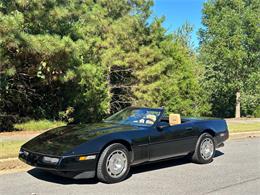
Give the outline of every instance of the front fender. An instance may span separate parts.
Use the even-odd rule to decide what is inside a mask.
[[[111,143],[117,140],[123,140],[128,143],[129,143],[130,147],[132,144],[132,140],[128,137],[123,134],[116,133],[114,134],[110,134],[101,136],[88,141],[79,145],[72,150],[65,154],[65,156],[68,155],[76,155],[95,154],[99,154],[105,146],[109,143]]]

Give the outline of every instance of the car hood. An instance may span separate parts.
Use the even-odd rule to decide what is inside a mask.
[[[120,131],[124,131],[133,130],[137,128],[135,127],[126,125],[122,125],[109,123],[97,123],[93,124],[69,125],[68,126],[60,127],[50,130],[34,138],[23,145],[22,148],[32,152],[50,155],[61,156],[65,153],[71,150],[77,146],[88,141],[100,136]]]

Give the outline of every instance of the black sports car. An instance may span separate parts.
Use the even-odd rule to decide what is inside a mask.
[[[193,162],[205,164],[211,162],[214,156],[216,148],[224,145],[223,142],[228,139],[229,134],[225,120],[215,119],[181,118],[179,114],[170,114],[166,118],[163,108],[151,108],[129,107],[115,114],[99,123],[91,124],[70,125],[53,129],[46,132],[34,138],[23,145],[20,150],[19,154],[19,158],[26,163],[39,168],[44,169],[63,176],[77,179],[97,177],[100,180],[107,183],[113,183],[121,181],[127,177],[131,165],[155,161],[180,156],[188,155]]]

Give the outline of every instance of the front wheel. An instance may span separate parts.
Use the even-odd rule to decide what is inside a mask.
[[[108,146],[102,153],[99,159],[97,167],[97,178],[101,181],[107,183],[115,183],[119,182],[123,180],[127,177],[130,167],[130,164],[129,153],[127,149],[124,145],[117,143]]]
[[[215,143],[213,138],[210,134],[206,133],[203,133],[199,138],[196,145],[196,148],[192,156],[192,161],[196,163],[203,164],[209,163],[212,162],[213,158],[215,154]]]

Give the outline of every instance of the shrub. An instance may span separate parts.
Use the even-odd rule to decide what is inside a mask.
[[[254,112],[254,116],[258,118],[260,118],[260,106],[258,106]]]
[[[3,131],[10,131],[14,129],[14,122],[15,124],[18,120],[18,116],[16,115],[0,115],[0,132]]]

